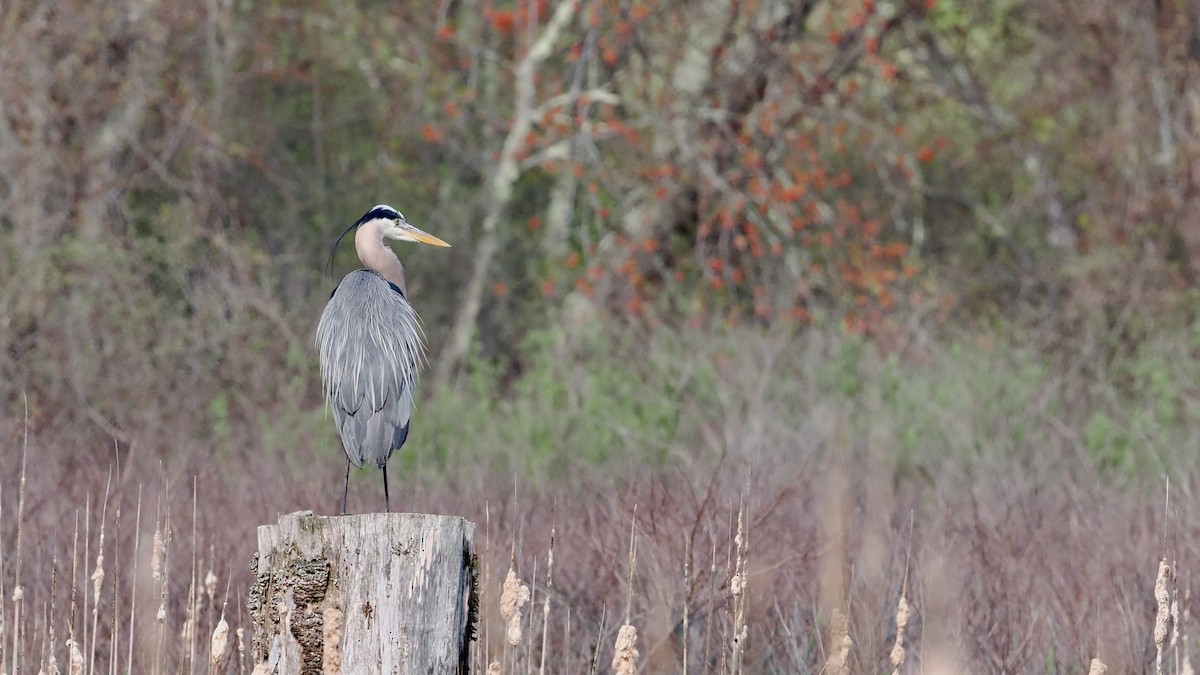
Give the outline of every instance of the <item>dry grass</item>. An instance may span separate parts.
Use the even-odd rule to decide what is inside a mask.
[[[1017,472],[994,472],[988,482],[947,480],[933,486],[897,476],[890,510],[879,512],[868,491],[878,467],[844,467],[843,531],[831,542],[825,514],[818,509],[831,468],[816,454],[786,474],[749,468],[754,493],[723,469],[706,476],[671,471],[614,485],[600,480],[570,497],[498,485],[479,475],[470,490],[414,486],[408,497],[415,510],[462,513],[482,521],[482,507],[466,494],[487,496],[491,539],[514,543],[482,558],[490,578],[506,580],[484,597],[483,620],[504,637],[504,656],[492,655],[502,672],[584,672],[601,663],[620,673],[682,669],[686,657],[689,672],[923,672],[945,662],[1022,672],[1045,663],[1049,653],[1062,666],[1087,670],[1096,657],[1114,673],[1159,666],[1162,672],[1185,672],[1187,635],[1172,632],[1190,613],[1172,569],[1191,570],[1200,562],[1200,529],[1185,515],[1167,517],[1135,494],[1117,494],[1063,473],[1034,482]],[[114,481],[107,508],[102,495],[107,476],[97,471],[86,480],[76,543],[75,510],[52,499],[31,499],[24,518],[4,520],[5,655],[8,672],[42,669],[52,662],[85,672],[243,672],[248,664],[228,643],[240,631],[254,525],[275,517],[239,502],[217,482],[200,480],[194,512],[190,494],[149,488],[153,517],[143,517],[136,486]],[[1154,584],[1146,551],[1159,548],[1165,521],[1175,533],[1178,562]],[[831,617],[819,614],[833,559],[840,568],[844,594]],[[18,492],[5,484],[0,504],[5,513],[20,511]],[[1186,489],[1173,503],[1177,514],[1189,514],[1199,506]],[[47,495],[35,469],[27,479],[27,495]],[[72,572],[57,561],[89,560]],[[545,570],[524,583],[519,569]],[[22,530],[20,555],[15,547],[17,526]],[[19,562],[21,591],[14,586]],[[227,586],[230,606],[220,598]]]
[[[484,592],[483,618],[508,646],[514,618],[522,636],[501,661],[503,672],[582,672],[631,654],[627,626],[636,626],[639,667],[651,673],[688,666],[688,672],[733,672],[740,658],[744,672],[829,672],[924,671],[939,663],[992,664],[1012,672],[1039,667],[1052,651],[1058,664],[1084,669],[1097,657],[1113,672],[1127,672],[1155,662],[1154,550],[1162,550],[1162,532],[1172,532],[1178,570],[1195,569],[1200,557],[1191,485],[1176,490],[1170,518],[1156,497],[1112,491],[1080,471],[1057,470],[1032,479],[1017,468],[991,470],[986,481],[948,475],[935,486],[844,451],[840,463],[819,452],[786,465],[665,472],[615,483],[596,478],[568,496],[470,474],[451,486],[412,486],[407,497],[411,510],[465,514],[490,526],[481,550],[486,579],[513,579]],[[115,466],[107,509],[103,500],[108,468],[82,472],[58,489],[31,462],[23,517],[3,519],[6,665],[36,670],[50,660],[89,672],[123,671],[132,662],[135,672],[242,672],[245,661],[213,647],[222,616],[231,631],[240,629],[254,527],[277,517],[254,499],[243,500],[213,473],[199,476],[195,511],[189,481],[140,484],[138,471]],[[20,512],[20,472],[0,486],[3,514]],[[819,614],[832,576],[843,580],[839,617]],[[838,513],[831,513],[828,479],[840,474]],[[504,617],[502,587],[515,585],[514,612]],[[518,599],[535,594],[543,612],[517,611]],[[881,475],[892,488],[886,501],[877,500]],[[901,664],[892,659],[901,634],[907,656]],[[223,587],[229,587],[230,611],[221,612]],[[191,594],[193,559],[201,581]],[[1181,625],[1190,611],[1185,602],[1177,607]],[[75,508],[69,500],[76,489],[83,496]],[[14,593],[19,565],[23,591]],[[911,609],[902,621],[901,596]],[[1164,657],[1164,672],[1179,671]]]
[[[813,375],[785,385],[814,388],[811,396],[764,385],[760,375],[804,354],[773,343],[719,369],[720,385],[711,392],[722,413],[681,436],[663,464],[649,471],[640,463],[578,471],[558,482],[526,479],[482,463],[460,462],[435,481],[394,472],[410,511],[460,514],[481,524],[480,552],[482,604],[475,670],[507,673],[644,672],[735,673],[1042,671],[1048,662],[1069,673],[1107,667],[1109,672],[1190,672],[1192,570],[1200,568],[1199,470],[1182,460],[1174,467],[1169,510],[1156,485],[1116,479],[1050,435],[1036,437],[1037,445],[997,446],[976,454],[906,456],[896,447],[895,420],[872,407],[820,395]],[[10,451],[0,455],[0,659],[6,672],[35,672],[53,663],[64,672],[247,673],[244,608],[256,526],[303,507],[326,512],[337,509],[341,466],[327,452],[297,448],[295,457],[249,453],[211,458],[185,439],[168,459],[138,444],[79,449],[37,425],[32,413],[27,439],[23,420],[0,420],[0,433]],[[1156,564],[1171,560],[1164,628],[1156,642]],[[352,503],[378,503],[374,475],[352,476]],[[799,418],[785,414],[799,400],[808,406]]]

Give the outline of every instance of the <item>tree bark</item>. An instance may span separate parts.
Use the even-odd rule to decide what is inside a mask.
[[[468,352],[481,308],[485,283],[490,273],[492,261],[499,245],[499,228],[512,198],[514,187],[521,174],[518,154],[534,124],[537,68],[552,52],[554,45],[562,31],[574,16],[576,2],[564,2],[559,5],[549,21],[517,66],[515,81],[515,108],[514,117],[499,154],[496,167],[490,179],[487,212],[483,221],[470,277],[464,290],[448,341],[435,367],[434,376],[435,389],[448,384],[462,364]]]
[[[265,525],[258,528],[258,551],[252,564],[257,580],[251,589],[248,603],[252,621],[254,673],[261,673],[464,673],[468,671],[478,605],[474,552],[475,525],[459,517],[416,514],[372,514],[324,518],[305,511],[283,516],[277,525]]]

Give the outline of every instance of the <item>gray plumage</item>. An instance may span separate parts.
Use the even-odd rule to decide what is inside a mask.
[[[342,514],[346,512],[350,465],[361,467],[369,461],[382,469],[386,509],[390,511],[386,466],[387,459],[406,442],[410,427],[418,369],[424,358],[424,339],[417,315],[407,299],[403,267],[385,239],[449,247],[447,243],[410,225],[399,212],[387,205],[378,205],[367,212],[340,236],[333,252],[347,234],[353,231],[356,251],[365,268],[348,273],[335,290],[321,315],[316,334],[323,386],[348,461],[342,501]]]
[[[402,446],[406,438],[412,412],[418,365],[424,360],[423,334],[415,311],[398,289],[373,270],[359,269],[347,275],[337,288],[323,311],[317,330],[317,339],[324,389],[348,459],[358,468],[370,462],[381,468],[394,451]]]

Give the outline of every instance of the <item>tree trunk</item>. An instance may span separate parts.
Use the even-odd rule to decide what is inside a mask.
[[[421,673],[464,673],[468,670],[478,604],[474,554],[475,525],[459,517],[416,514],[371,514],[325,518],[306,511],[283,516],[277,525],[260,526],[253,569],[258,579],[251,589],[248,605],[252,617],[254,673]]]

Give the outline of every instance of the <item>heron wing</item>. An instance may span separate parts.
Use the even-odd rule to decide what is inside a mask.
[[[348,457],[357,467],[369,460],[381,466],[406,439],[413,406],[413,393],[416,383],[418,366],[423,358],[423,337],[416,314],[399,289],[371,270],[356,270],[345,277],[334,292],[322,313],[316,337],[325,392]]]

